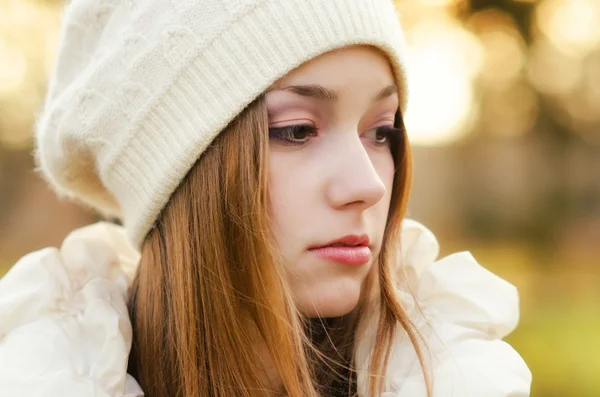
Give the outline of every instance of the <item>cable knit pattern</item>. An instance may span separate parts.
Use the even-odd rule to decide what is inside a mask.
[[[0,282],[0,397],[142,397],[143,393],[135,380],[125,373],[131,341],[131,324],[125,307],[127,289],[140,256],[128,243],[123,228],[106,223],[100,223],[73,232],[59,249],[46,249],[24,256]],[[430,345],[433,359],[430,367],[434,381],[434,397],[528,397],[532,375],[520,356],[500,339],[513,330],[518,320],[518,296],[513,286],[484,269],[467,253],[459,253],[437,261],[438,246],[434,236],[420,224],[407,219],[404,223],[402,235],[404,259],[408,276],[407,283],[399,285],[407,311],[424,333]],[[381,397],[426,397],[425,387],[414,350],[403,330],[398,330]],[[356,361],[359,372],[359,397],[366,397],[366,364],[373,347],[375,318],[363,320],[367,328],[359,332]],[[406,292],[412,288],[429,324],[425,326],[423,317],[416,311],[413,298]]]
[[[355,44],[374,45],[389,56],[400,91],[401,107],[406,105],[406,79],[404,69],[405,44],[397,13],[391,0],[154,0],[71,0],[65,8],[58,55],[44,107],[37,124],[36,139],[39,168],[58,193],[88,204],[104,214],[121,218],[131,240],[138,248],[172,193],[201,154],[220,131],[253,100],[276,80],[304,62],[333,49]]]

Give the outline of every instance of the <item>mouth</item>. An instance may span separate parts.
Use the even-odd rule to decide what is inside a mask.
[[[369,244],[369,237],[364,233],[363,235],[349,235],[333,241],[321,246],[317,246],[309,248],[309,252],[311,252],[322,259],[333,262],[353,266],[358,266],[366,264],[370,262],[372,254]]]
[[[368,235],[364,234],[358,235],[348,235],[335,240],[329,242],[321,246],[314,246],[309,249],[315,249],[319,248],[336,246],[339,247],[353,247],[362,246],[369,247],[369,239]]]

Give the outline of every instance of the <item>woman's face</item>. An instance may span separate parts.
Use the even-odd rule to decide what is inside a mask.
[[[381,245],[387,218],[394,175],[394,164],[387,137],[399,131],[392,130],[398,103],[398,97],[391,68],[386,57],[376,49],[362,46],[346,48],[325,54],[302,65],[269,87],[266,97],[268,110],[270,143],[269,188],[273,226],[278,247],[287,265],[289,284],[299,309],[307,316],[331,317],[346,314],[356,306],[361,295],[361,286],[376,262]]]

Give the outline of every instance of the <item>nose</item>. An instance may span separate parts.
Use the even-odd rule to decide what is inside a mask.
[[[357,137],[346,145],[335,152],[335,164],[332,168],[327,193],[327,198],[331,206],[335,208],[342,208],[353,207],[363,211],[377,203],[385,196],[386,188],[359,137]]]

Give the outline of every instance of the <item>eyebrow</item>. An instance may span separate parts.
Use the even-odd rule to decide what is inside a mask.
[[[320,85],[315,84],[313,85],[294,85],[282,87],[267,91],[268,92],[280,90],[283,91],[289,91],[301,96],[308,97],[323,101],[333,102],[338,100],[338,94],[334,91]],[[398,88],[395,84],[391,84],[380,91],[373,97],[373,102],[377,102],[386,98],[398,92]]]

